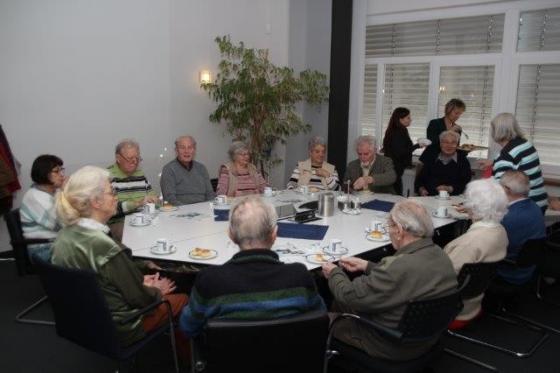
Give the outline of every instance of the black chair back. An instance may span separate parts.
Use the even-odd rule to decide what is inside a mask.
[[[35,273],[29,259],[27,247],[27,244],[24,239],[20,217],[20,209],[15,209],[6,213],[4,216],[10,237],[10,243],[13,249],[18,273],[21,276]]]
[[[446,330],[449,324],[459,313],[462,310],[463,306],[459,292],[456,291],[446,296],[428,300],[412,301],[409,303],[401,320],[398,328],[402,333],[401,342],[418,342],[432,339]]]
[[[193,356],[195,369],[200,372],[248,372],[287,372],[291,371],[320,372],[323,368],[329,324],[329,319],[327,313],[323,311],[318,311],[281,319],[257,321],[229,320],[209,320],[201,336],[193,341]]]
[[[543,261],[546,242],[546,238],[536,239],[526,241],[522,247],[517,258],[516,262],[516,266],[521,268],[530,267],[534,265],[540,265]]]
[[[115,326],[112,320],[110,312],[104,297],[98,285],[93,271],[65,268],[41,261],[37,261],[35,267],[40,277],[44,289],[51,303],[55,317],[56,329],[58,335],[86,348],[107,356],[118,359],[120,350]]]
[[[458,282],[462,299],[468,299],[476,297],[483,294],[486,290],[495,276],[498,264],[498,262],[481,262],[477,263],[465,263],[458,274]],[[468,277],[468,282],[464,282]]]

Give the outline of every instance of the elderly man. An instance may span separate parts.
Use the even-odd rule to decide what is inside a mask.
[[[471,169],[466,152],[456,150],[461,136],[451,129],[440,134],[440,153],[433,152],[424,157],[422,166],[417,176],[415,183],[415,189],[420,196],[436,195],[441,191],[446,191],[451,195],[460,195],[465,189],[466,185],[471,179]]]
[[[377,264],[355,257],[341,258],[339,262],[340,268],[332,263],[323,264],[323,271],[335,300],[334,308],[338,311],[355,313],[391,328],[396,329],[409,301],[435,298],[451,293],[457,286],[456,275],[449,257],[436,245],[432,242],[433,226],[431,218],[424,207],[412,200],[404,200],[395,204],[389,215],[387,223],[389,236],[396,253],[392,256],[385,257]],[[392,343],[381,335],[356,324],[351,320],[342,320],[333,335],[342,342],[363,350],[371,356],[392,360],[408,360],[416,358],[427,352],[437,342],[437,336],[434,340],[404,345]],[[361,274],[352,281],[344,270]]]
[[[204,165],[194,160],[196,153],[196,142],[192,136],[181,136],[176,139],[175,144],[176,158],[164,166],[161,178],[161,188],[164,200],[173,205],[178,205],[191,204],[210,200],[214,198],[215,194],[212,188],[208,172]]]
[[[274,207],[259,197],[251,196],[243,199],[231,210],[229,236],[240,248],[240,252],[234,255],[231,260],[221,266],[209,267],[201,271],[196,278],[189,305],[183,310],[180,320],[180,328],[188,337],[194,337],[200,333],[206,321],[211,318],[226,318],[230,315],[237,319],[273,319],[312,311],[326,309],[322,299],[317,293],[314,281],[304,265],[299,263],[285,264],[279,261],[277,254],[270,250],[276,238],[277,230],[276,221],[277,217]]]
[[[374,136],[359,136],[355,143],[355,148],[359,159],[350,162],[347,167],[343,182],[344,184],[349,180],[351,184],[351,188],[356,191],[365,191],[381,193],[395,193],[393,185],[396,180],[396,173],[391,159],[382,155],[376,154],[376,142]],[[343,190],[347,185],[343,184]]]
[[[508,237],[509,243],[507,247],[507,252],[506,259],[516,260],[521,248],[525,242],[531,239],[540,239],[546,237],[546,231],[544,219],[541,209],[533,200],[528,197],[530,189],[529,179],[525,173],[521,171],[514,171],[510,170],[503,173],[501,177],[500,182],[506,193],[509,203],[508,211],[502,221]],[[535,268],[534,267],[524,268],[514,268],[502,266],[498,268],[498,273],[499,277],[509,283],[516,284],[523,284],[528,282],[531,278]]]
[[[141,161],[139,144],[135,141],[130,139],[124,139],[115,147],[115,163],[108,168],[110,174],[112,186],[116,192],[118,201],[116,218],[135,210],[139,207],[149,202],[153,203],[157,202],[157,197],[146,177],[144,173],[139,167]]]

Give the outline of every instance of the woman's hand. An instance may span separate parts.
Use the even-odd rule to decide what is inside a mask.
[[[480,160],[477,162],[480,168],[484,170],[492,166],[493,165],[493,161],[488,159],[484,160]]]
[[[171,280],[167,278],[162,278],[159,273],[152,275],[145,275],[144,278],[144,283],[143,281],[144,286],[157,288],[161,293],[162,295],[166,295],[172,293],[176,288],[175,283]]]
[[[355,257],[347,257],[345,258],[341,258],[339,262],[339,265],[344,269],[349,272],[365,272],[366,269],[368,264],[368,261]]]
[[[320,168],[315,170],[315,173],[317,176],[327,178],[331,176],[331,175],[327,170]]]
[[[325,278],[329,278],[333,269],[337,267],[336,265],[330,262],[329,262],[322,265],[322,272]]]

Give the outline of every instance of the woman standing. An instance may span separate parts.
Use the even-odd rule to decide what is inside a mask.
[[[55,206],[55,194],[62,186],[65,179],[63,161],[58,157],[54,155],[41,155],[34,160],[31,170],[31,178],[34,183],[29,190],[25,193],[20,210],[20,216],[22,227],[24,237],[28,239],[55,239],[60,228],[56,215]],[[45,244],[37,244],[29,246],[29,255],[31,259],[37,257],[45,261],[49,261],[51,254],[51,243]]]
[[[250,163],[250,153],[248,148],[245,143],[237,141],[230,146],[228,153],[231,161],[223,165],[220,168],[217,190],[217,195],[226,195],[231,197],[235,197],[253,194],[259,194],[263,193],[264,189],[267,185],[261,174],[254,165]]]
[[[502,147],[500,152],[496,159],[494,159],[492,172],[494,176],[498,181],[506,170],[518,170],[524,172],[529,179],[530,183],[529,197],[539,206],[544,213],[548,206],[548,197],[544,185],[544,180],[537,151],[531,143],[525,139],[517,121],[513,114],[509,113],[500,113],[491,122],[491,135],[493,140]],[[492,161],[482,161],[480,166],[484,167],[492,165]]]
[[[434,152],[438,153],[440,149],[439,142],[439,137],[442,132],[449,130],[457,131],[461,136],[462,130],[461,126],[456,123],[459,119],[466,109],[466,105],[461,99],[453,98],[446,103],[444,113],[444,117],[431,120],[427,128],[427,138],[431,141],[431,145],[428,146],[420,158],[420,161],[424,162],[424,154],[428,155],[430,152]]]
[[[412,154],[414,150],[419,148],[420,145],[412,143],[407,127],[409,127],[412,121],[409,109],[402,107],[397,107],[392,114],[387,127],[383,141],[383,151],[385,155],[392,159],[397,177],[394,187],[397,194],[402,195],[402,176],[406,167],[412,166]]]

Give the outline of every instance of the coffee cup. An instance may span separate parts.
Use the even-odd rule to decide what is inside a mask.
[[[214,216],[214,220],[217,221],[228,221],[229,219],[230,206],[228,205],[220,205],[218,204],[213,207]]]
[[[227,202],[227,196],[225,195],[219,195],[215,197],[214,202],[217,204],[226,204]]]
[[[133,216],[132,221],[133,224],[140,225],[145,224],[146,220],[146,218],[144,214],[138,213]]]
[[[449,192],[445,190],[440,190],[439,193],[439,197],[443,199],[445,199],[449,198]]]
[[[301,191],[304,195],[305,194],[309,193],[309,187],[307,185],[303,185],[302,187],[301,185]]]
[[[265,197],[272,197],[273,195],[273,191],[271,187],[265,187],[264,189],[264,193],[263,193]]]
[[[170,247],[170,244],[168,240],[164,238],[159,238],[161,239],[157,239],[156,242],[157,247],[160,252],[165,252],[169,251]]]
[[[154,214],[156,210],[155,205],[154,203],[146,203],[143,208],[144,215],[145,214]]]
[[[441,206],[437,208],[436,215],[439,217],[447,217],[448,213],[447,208],[446,206]]]
[[[337,252],[338,249],[342,243],[343,242],[339,239],[331,239],[329,245],[329,250],[334,253]]]

